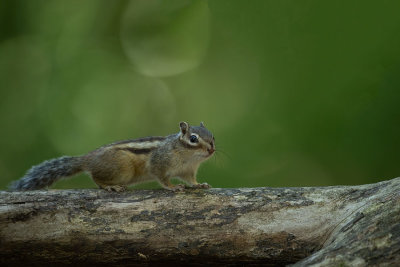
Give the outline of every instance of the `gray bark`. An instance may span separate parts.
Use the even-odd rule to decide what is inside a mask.
[[[38,265],[44,262],[56,264],[105,265],[128,265],[167,263],[176,265],[193,264],[250,264],[307,266],[311,265],[330,266],[396,265],[400,263],[400,177],[392,180],[369,185],[297,188],[256,188],[193,190],[177,193],[164,190],[134,190],[122,193],[111,193],[100,190],[60,190],[17,192],[0,191],[0,263],[10,265]]]

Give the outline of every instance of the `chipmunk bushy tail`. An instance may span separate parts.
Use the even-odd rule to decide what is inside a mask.
[[[83,171],[82,166],[82,159],[79,157],[64,156],[62,157],[53,159],[45,161],[38,165],[34,166],[28,170],[24,177],[14,182],[10,186],[10,190],[18,190],[22,191],[29,190],[41,189],[47,187],[64,177],[71,176],[80,172]]]

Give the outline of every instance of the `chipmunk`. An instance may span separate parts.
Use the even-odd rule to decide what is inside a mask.
[[[210,188],[207,183],[199,184],[196,179],[196,174],[200,164],[212,156],[215,151],[215,140],[213,135],[202,123],[198,126],[191,126],[185,122],[180,122],[180,133],[163,137],[159,136],[154,136],[137,139],[121,141],[103,146],[83,156],[65,156],[45,161],[38,165],[32,167],[21,179],[16,181],[9,188],[13,190],[32,190],[45,188],[62,178],[74,175],[81,172],[87,172],[99,187],[108,191],[124,191],[128,185],[135,184],[146,181],[157,180],[164,188],[175,191],[182,191],[185,186],[181,184],[175,186],[169,182],[171,178],[176,177],[188,183],[193,188]]]

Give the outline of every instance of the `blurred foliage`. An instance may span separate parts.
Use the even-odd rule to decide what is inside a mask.
[[[9,182],[22,176],[27,169],[43,160],[64,155],[79,155],[116,140],[153,135],[166,135],[178,131],[178,124],[181,119],[197,125],[201,120],[215,133],[219,154],[200,168],[199,177],[216,187],[299,186],[367,183],[399,176],[400,126],[400,28],[400,1],[374,1],[262,0],[252,1],[220,0],[216,1],[160,0],[88,0],[84,1],[40,0],[1,0],[0,5],[0,143],[0,186],[3,190]],[[56,183],[55,188],[72,188],[95,187],[94,183],[85,175]]]

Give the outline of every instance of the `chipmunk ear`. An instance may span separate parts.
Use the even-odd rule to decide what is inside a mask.
[[[200,122],[200,126],[202,127],[206,127],[205,126],[203,122]]]
[[[188,123],[184,122],[180,122],[180,127],[182,134],[185,134],[187,131],[189,127]]]

